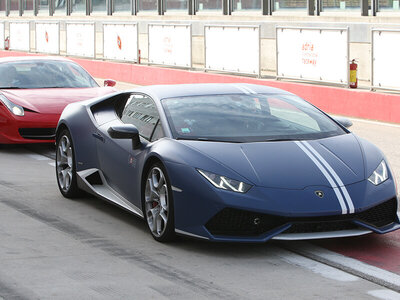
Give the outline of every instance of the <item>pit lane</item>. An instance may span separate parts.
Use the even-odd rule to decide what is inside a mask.
[[[364,237],[306,242],[294,242],[286,243],[272,242],[262,245],[217,244],[185,239],[166,245],[155,242],[147,231],[144,222],[116,207],[92,197],[87,197],[72,201],[63,198],[57,188],[54,166],[54,146],[50,145],[2,147],[0,151],[0,298],[39,299],[83,299],[92,298],[123,299],[189,299],[225,299],[317,299],[326,298],[399,299],[400,283],[400,233],[381,235],[372,234]],[[376,144],[385,152],[394,171],[400,175],[400,141],[394,137],[400,136],[400,126],[361,120],[354,120],[352,131]]]

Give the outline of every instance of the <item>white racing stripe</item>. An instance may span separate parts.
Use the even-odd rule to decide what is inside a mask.
[[[231,85],[237,88],[246,94],[256,94],[256,92],[252,90],[245,86],[243,86],[239,84],[233,84]]]
[[[309,157],[320,170],[328,181],[335,193],[337,197],[342,210],[342,214],[346,214],[347,213],[347,209],[342,195],[339,190],[335,182],[328,172],[327,171],[321,164],[312,154],[308,149],[303,146],[301,142],[297,141],[295,141],[296,145]]]
[[[334,178],[339,186],[346,200],[347,204],[349,208],[349,213],[354,213],[354,205],[348,192],[345,186],[340,178],[330,165],[307,141],[302,141],[302,144],[304,144],[319,160],[326,168]]]

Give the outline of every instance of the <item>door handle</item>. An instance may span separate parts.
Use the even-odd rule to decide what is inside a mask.
[[[94,135],[92,136],[98,139],[102,142],[104,143],[104,141],[105,141],[103,136],[99,133],[95,133],[91,134]]]

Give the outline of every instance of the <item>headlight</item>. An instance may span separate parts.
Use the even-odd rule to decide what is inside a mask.
[[[228,178],[224,176],[219,175],[209,172],[201,170],[196,170],[203,176],[213,185],[218,188],[230,191],[241,193],[246,193],[252,186],[246,183]]]
[[[19,106],[20,105],[15,104],[9,100],[3,95],[0,95],[0,100],[9,110],[11,112],[15,115],[18,116],[24,116],[24,111],[23,107]]]
[[[369,181],[375,185],[378,185],[382,183],[388,179],[388,171],[387,166],[384,160],[382,160],[382,161],[378,166],[376,169],[368,179]]]

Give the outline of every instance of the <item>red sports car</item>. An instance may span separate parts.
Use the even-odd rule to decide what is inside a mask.
[[[0,144],[33,143],[46,143],[53,142],[55,137],[55,129],[62,111],[70,103],[105,95],[117,91],[113,88],[115,81],[111,80],[105,80],[104,87],[100,87],[87,71],[71,60],[59,57],[31,57],[14,57],[0,58]]]

